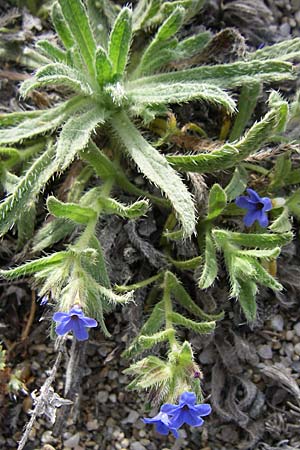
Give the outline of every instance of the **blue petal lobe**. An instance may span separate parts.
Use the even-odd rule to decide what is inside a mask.
[[[250,198],[245,196],[241,196],[236,198],[235,203],[238,207],[245,209],[248,209],[250,204],[252,204],[252,202],[250,203],[249,199]]]
[[[263,197],[261,200],[261,201],[263,204],[264,205],[262,211],[266,212],[271,210],[272,208],[272,203],[271,199],[267,197]]]
[[[95,319],[87,317],[83,317],[79,319],[81,320],[81,322],[87,327],[97,327],[98,325],[97,321]]]
[[[194,414],[190,411],[184,411],[184,416],[183,416],[185,423],[191,426],[195,426],[195,427],[203,425],[204,422],[202,418]]]
[[[64,312],[56,312],[53,316],[53,320],[55,321],[59,321],[59,322],[63,320],[64,319],[69,318],[69,314]]]
[[[163,435],[167,435],[169,432],[169,427],[165,424],[160,421],[158,421],[156,425],[156,431],[161,434]]]
[[[268,217],[266,213],[261,210],[260,212],[259,210],[259,214],[257,219],[261,227],[267,227],[269,222],[268,219]]]
[[[191,407],[191,410],[196,412],[198,416],[206,416],[210,414],[212,410],[210,405],[208,404],[198,404],[200,405],[195,405]]]
[[[257,218],[257,211],[250,211],[244,216],[243,221],[245,225],[245,226],[249,227],[254,223]]]
[[[72,320],[72,328],[77,340],[81,341],[89,339],[88,338],[88,332],[86,328],[79,318],[78,320]]]
[[[180,428],[183,423],[185,422],[184,419],[183,414],[182,416],[182,411],[180,411],[174,415],[170,420],[170,422],[169,426],[172,428],[176,428],[176,429]]]
[[[164,404],[163,406],[162,404],[161,410],[160,408],[161,412],[163,412],[169,414],[175,414],[180,408],[180,406],[171,404]]]
[[[256,202],[261,202],[261,198],[256,191],[250,188],[249,189],[248,187],[247,192],[249,196],[251,201]]]
[[[196,397],[195,393],[191,392],[184,392],[180,397],[179,402],[180,406],[183,405],[194,405],[196,402]]]
[[[56,330],[55,330],[58,335],[62,336],[66,334],[67,333],[72,330],[72,326],[71,319],[62,322],[56,326]]]

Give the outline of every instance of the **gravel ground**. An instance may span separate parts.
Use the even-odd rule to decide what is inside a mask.
[[[221,274],[218,286],[199,295],[199,304],[208,305],[217,303],[216,307],[225,309],[227,318],[219,325],[214,337],[189,336],[204,374],[203,389],[208,401],[212,402],[214,412],[201,429],[184,429],[180,431],[180,439],[158,435],[140,420],[144,415],[151,415],[144,394],[130,392],[126,389],[129,379],[122,372],[128,365],[120,356],[127,343],[138,331],[143,314],[142,302],[148,291],[143,289],[137,293],[136,306],[129,306],[108,317],[108,327],[115,338],[106,340],[99,332],[93,331],[87,346],[81,350],[85,360],[80,365],[81,376],[80,389],[70,398],[73,402],[71,414],[65,419],[61,436],[57,437],[58,431],[44,415],[39,417],[30,434],[25,450],[89,450],[231,450],[235,449],[278,450],[300,449],[300,329],[299,306],[300,255],[298,242],[285,248],[279,263],[278,277],[285,287],[285,292],[276,295],[267,290],[261,290],[258,301],[259,319],[252,329],[241,322],[238,304],[228,300],[226,276]],[[21,370],[28,392],[14,397],[4,397],[0,388],[0,449],[16,449],[25,424],[29,420],[32,401],[30,394],[41,387],[49,375],[57,354],[48,335],[49,312],[47,308],[37,305],[27,284],[23,281],[10,285],[1,283],[0,322],[0,337],[10,349],[8,367]],[[300,0],[244,1],[220,2],[212,0],[193,24],[194,29],[203,23],[216,32],[228,26],[236,26],[245,37],[250,48],[264,43],[270,43],[300,35]],[[128,224],[114,217],[98,225],[107,259],[110,263],[112,280],[122,283],[137,275],[139,280],[151,275],[160,265],[160,256],[154,247],[160,219],[155,211],[142,221]],[[19,82],[0,73],[1,110],[14,108],[14,101],[9,100]],[[53,386],[56,393],[64,397],[66,366],[71,350],[71,340],[64,345],[64,359],[60,366]],[[3,265],[9,264],[14,250],[14,241],[10,235],[3,243],[1,250]],[[27,23],[26,39],[31,43],[40,25],[30,19]],[[26,339],[20,340],[31,311],[35,310],[35,318]],[[152,243],[144,254],[133,239],[134,232],[140,238]],[[0,13],[8,12],[5,2],[0,4]],[[248,16],[241,12],[243,6],[247,6]],[[295,234],[298,235],[298,224],[295,222]],[[12,69],[9,63],[3,69]],[[135,181],[143,182],[138,176]],[[187,249],[180,249],[186,255]]]

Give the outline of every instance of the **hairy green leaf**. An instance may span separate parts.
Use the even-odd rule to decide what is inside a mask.
[[[247,59],[251,61],[256,60],[266,60],[275,59],[284,61],[286,60],[298,58],[300,57],[300,38],[299,38],[285,40],[281,42],[274,44],[270,46],[264,46],[263,48],[247,54]]]
[[[217,276],[218,272],[218,265],[217,261],[216,250],[210,231],[207,231],[205,235],[205,262],[202,274],[199,280],[199,289],[205,289],[211,286],[215,280]]]
[[[106,112],[100,105],[89,103],[89,109],[77,114],[69,119],[63,127],[58,142],[57,147],[56,158],[59,165],[62,169],[66,169],[80,150],[84,149],[88,144],[91,136],[98,124],[103,124],[107,116]]]
[[[88,207],[80,206],[79,204],[71,203],[65,203],[60,201],[51,195],[47,200],[47,207],[50,213],[56,217],[60,218],[69,219],[77,223],[82,224],[88,224],[92,220],[96,220],[96,214],[94,210]]]
[[[56,171],[58,167],[54,159],[55,150],[53,146],[49,145],[48,149],[35,160],[24,176],[20,178],[12,193],[0,204],[0,234],[4,235],[20,216],[30,201],[35,201],[36,197]]]
[[[293,237],[293,233],[289,232],[279,234],[259,233],[261,234],[249,233],[245,233],[231,232],[226,230],[222,230],[214,229],[212,232],[215,240],[222,242],[231,242],[234,244],[241,245],[247,247],[257,247],[263,249],[273,249],[285,245],[291,241]]]
[[[207,322],[196,322],[181,315],[181,314],[174,312],[168,314],[168,319],[172,321],[175,325],[180,325],[197,333],[201,334],[205,334],[210,333],[214,330],[216,325],[215,321]]]
[[[113,75],[116,75],[117,77],[122,76],[125,70],[127,62],[129,50],[131,42],[132,28],[132,12],[128,7],[124,7],[120,12],[114,24],[110,37],[108,54],[112,64]]]
[[[55,64],[50,64],[43,67],[36,72],[34,77],[23,82],[20,89],[20,94],[25,97],[27,96],[30,91],[39,87],[51,85],[63,85],[67,86],[75,92],[87,96],[92,95],[93,92],[89,84],[85,81],[80,72],[64,64],[58,63],[53,63]]]
[[[130,219],[134,219],[146,214],[149,208],[149,202],[145,200],[141,200],[134,203],[132,205],[126,206],[119,202],[111,198],[101,197],[98,200],[104,213],[109,214],[116,214],[122,217]]]
[[[235,102],[227,93],[217,87],[207,84],[194,81],[184,81],[179,83],[173,82],[156,83],[149,84],[145,83],[139,86],[132,87],[130,82],[126,88],[126,94],[135,105],[135,107],[145,105],[149,105],[153,104],[157,105],[162,104],[170,104],[186,102],[196,99],[213,104],[214,105],[224,107],[231,114],[235,109]]]
[[[11,118],[13,120],[17,120],[20,122],[14,127],[0,130],[0,144],[6,144],[18,142],[47,132],[55,129],[61,125],[64,121],[78,109],[87,104],[86,99],[76,96],[70,100],[48,110],[37,111],[39,113],[32,116],[26,112],[22,114],[17,112],[17,117]],[[7,120],[10,120],[9,116]],[[0,125],[1,123],[1,117],[0,119]]]
[[[47,268],[52,267],[59,266],[65,259],[67,255],[67,252],[57,252],[52,255],[41,258],[24,264],[15,268],[9,269],[4,270],[0,269],[0,276],[10,279],[18,278],[18,277],[31,275],[41,271]]]
[[[256,315],[257,309],[255,297],[257,292],[256,284],[252,281],[247,280],[247,281],[242,280],[238,280],[239,286],[239,302],[247,320],[251,322],[256,319]]]
[[[60,5],[56,2],[54,2],[52,8],[51,12],[51,16],[52,22],[56,30],[61,41],[66,49],[69,49],[74,46],[75,42],[66,21],[65,21]]]
[[[206,220],[209,221],[213,220],[221,214],[224,209],[226,205],[227,198],[225,192],[219,184],[214,184],[210,190],[208,202],[208,209],[206,217]]]
[[[103,85],[110,81],[113,71],[112,64],[106,52],[103,48],[99,47],[97,48],[95,64],[96,66],[96,74],[98,83],[102,86]]]
[[[124,113],[120,113],[111,119],[112,126],[129,154],[142,172],[148,179],[156,184],[167,196],[170,200],[182,224],[185,235],[188,236],[194,232],[195,226],[195,214],[194,205],[190,194],[178,175],[173,170],[168,164],[165,158],[147,142]]]
[[[91,76],[94,76],[94,60],[96,49],[94,38],[90,26],[86,10],[81,0],[59,0],[59,2],[63,15],[72,35],[74,40],[77,44],[81,54]]]
[[[247,185],[248,180],[248,176],[247,171],[240,165],[235,168],[231,181],[230,179],[230,183],[226,186],[225,191],[227,198],[229,202],[235,199],[244,192]]]
[[[67,57],[66,52],[65,52],[50,42],[46,40],[41,40],[37,42],[36,47],[41,51],[43,55],[50,59],[52,62],[66,63]]]

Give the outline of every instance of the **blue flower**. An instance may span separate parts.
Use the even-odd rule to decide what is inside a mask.
[[[240,196],[236,198],[235,202],[238,207],[248,210],[243,220],[245,225],[249,227],[257,220],[261,227],[268,227],[268,217],[267,212],[272,209],[272,203],[270,198],[266,197],[260,197],[257,192],[251,189],[247,189],[248,196]]]
[[[69,332],[69,331],[73,331],[78,341],[88,340],[88,332],[86,328],[97,327],[97,322],[95,319],[84,316],[84,314],[81,308],[75,306],[68,312],[58,312],[53,315],[53,320],[60,323],[56,325],[56,333],[61,336],[62,336]]]
[[[169,426],[177,429],[185,423],[191,426],[197,427],[203,425],[204,421],[201,417],[209,415],[211,412],[211,408],[209,404],[202,404],[196,405],[196,397],[195,393],[191,392],[184,392],[180,397],[179,401],[179,405],[167,404],[162,405],[161,412],[168,414],[171,418],[169,422]]]
[[[157,415],[152,418],[144,418],[143,421],[145,423],[154,423],[156,426],[156,431],[162,435],[166,435],[171,431],[175,438],[178,438],[178,434],[176,429],[170,425],[169,415],[163,412],[159,412]]]

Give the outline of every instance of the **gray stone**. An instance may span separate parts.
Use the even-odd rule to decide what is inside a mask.
[[[133,424],[134,423],[139,419],[140,415],[137,411],[133,410],[131,410],[128,416],[124,419],[122,421],[123,424],[129,423]]]
[[[297,336],[300,337],[300,322],[296,323],[294,326],[294,330]]]
[[[141,444],[142,443],[137,442],[133,442],[132,444],[131,442],[130,449],[131,450],[147,450],[146,447]]]
[[[64,445],[65,447],[74,448],[77,446],[78,446],[80,439],[80,435],[81,434],[77,433],[76,434],[72,436],[68,439],[64,441]]]
[[[258,349],[258,353],[261,358],[264,359],[272,359],[273,355],[272,348],[268,345],[260,345]]]
[[[275,315],[271,320],[271,326],[274,331],[278,331],[279,332],[283,331],[284,327],[284,320],[282,316],[278,314],[279,315]]]
[[[109,395],[110,394],[106,391],[99,391],[97,395],[97,400],[98,402],[103,404],[107,402]]]
[[[282,36],[287,37],[290,35],[291,27],[289,23],[283,23],[280,27],[279,29],[280,33]]]
[[[298,355],[300,355],[300,343],[297,343],[294,347],[294,352]]]

